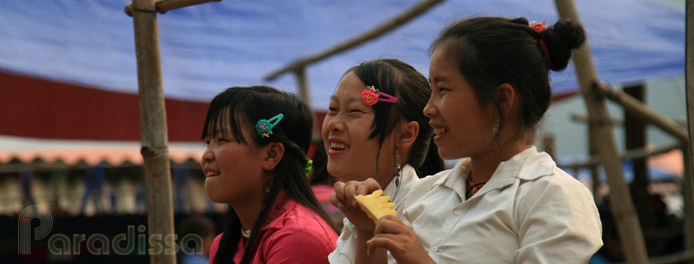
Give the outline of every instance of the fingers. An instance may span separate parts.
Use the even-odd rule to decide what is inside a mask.
[[[356,187],[356,195],[367,195],[373,192],[373,191],[381,189],[380,186],[376,180],[372,178],[369,178],[362,182],[358,182],[358,184]]]
[[[366,242],[367,246],[367,255],[372,255],[375,250],[379,248],[384,248],[391,252],[398,251],[401,247],[395,242],[399,240],[398,235],[390,234],[379,234],[381,235],[375,236]]]
[[[411,232],[411,229],[403,223],[400,219],[395,216],[391,215],[387,215],[382,217],[376,221],[376,226],[374,230],[374,235],[381,234],[408,234],[408,232]]]
[[[368,254],[377,248],[382,247],[387,249],[392,252],[396,250],[402,250],[402,238],[409,236],[411,231],[401,220],[394,216],[390,215],[382,216],[376,223],[376,227],[374,229],[374,237],[367,242],[367,254]]]
[[[366,195],[376,190],[380,190],[380,186],[377,181],[371,178],[369,178],[364,181],[349,181],[345,183],[338,184],[339,182],[335,184],[336,194],[338,193],[338,189],[340,189],[337,197],[341,200],[343,204],[351,205],[353,207],[357,207],[358,204],[354,196],[359,195]]]

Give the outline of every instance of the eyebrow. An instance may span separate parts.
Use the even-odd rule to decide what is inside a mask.
[[[434,77],[433,82],[430,78],[429,80],[430,84],[436,83],[440,83],[444,82],[442,83],[448,82],[448,78],[447,78],[443,76],[436,76],[438,77]]]
[[[362,97],[354,97],[347,100],[346,103],[349,104],[356,102],[361,102],[363,100]],[[339,99],[335,96],[331,96],[330,99],[332,101],[338,102],[339,104]]]
[[[348,105],[349,104],[356,102],[362,102],[363,98],[362,100],[362,97],[354,97],[352,98],[351,98],[348,100],[347,101]]]

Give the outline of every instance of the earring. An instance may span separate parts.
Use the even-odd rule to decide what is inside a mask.
[[[396,163],[394,167],[394,168],[398,173],[401,169],[399,153],[399,146],[396,146],[395,151],[395,153],[394,158]]]
[[[272,182],[270,177],[269,176],[266,180],[266,181],[263,188],[264,193],[263,194],[263,200],[264,202],[268,200],[269,200],[270,194],[272,190]]]
[[[400,171],[401,169],[399,153],[399,145],[400,144],[396,145],[394,158],[396,163],[395,164],[394,168],[396,172],[393,180],[395,181],[396,189],[395,193],[393,194],[391,198],[391,202],[393,202],[399,191],[400,181]]]
[[[493,146],[492,146],[494,150],[497,150],[499,146],[498,144],[498,140],[500,132],[500,121],[501,120],[497,119],[495,125],[492,132],[493,132]]]

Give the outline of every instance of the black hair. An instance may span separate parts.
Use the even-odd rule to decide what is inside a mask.
[[[327,171],[327,156],[324,144],[322,140],[318,140],[314,143],[316,146],[315,151],[312,158],[313,164],[310,174],[311,175],[310,180],[311,185],[330,185],[334,184],[337,180]]]
[[[278,194],[282,190],[286,190],[288,194],[300,203],[318,214],[337,233],[329,217],[320,205],[312,191],[305,173],[305,166],[308,160],[305,154],[309,148],[311,140],[313,120],[307,106],[294,95],[267,86],[255,86],[251,87],[235,87],[229,88],[219,94],[211,101],[205,121],[202,133],[202,138],[214,137],[211,133],[218,131],[224,134],[226,127],[222,124],[227,124],[236,142],[264,146],[273,142],[279,142],[284,145],[285,151],[281,161],[277,165],[274,170],[276,172],[272,180],[272,187],[267,198],[263,202],[263,208],[255,222],[247,245],[241,263],[248,263],[254,255],[262,235],[259,231],[272,209]],[[233,208],[229,205],[227,218],[227,222],[213,263],[232,263],[241,235],[241,223]],[[242,126],[254,128],[258,120],[271,118],[280,113],[284,115],[283,119],[272,128],[273,134],[269,137],[252,136],[250,140],[243,137]]]
[[[431,92],[427,79],[412,66],[397,59],[381,59],[364,62],[349,69],[346,73],[352,72],[367,86],[373,86],[380,91],[397,97],[397,103],[378,103],[372,106],[375,113],[372,129],[369,139],[378,137],[379,147],[379,152],[384,141],[401,121],[416,121],[419,125],[419,132],[410,152],[408,163],[414,167],[420,177],[437,173],[444,169],[443,161],[437,154],[437,148],[433,141],[433,130],[428,123],[429,119],[423,114],[423,110],[429,99]]]
[[[491,102],[498,112],[500,123],[499,131],[503,125],[504,117],[497,88],[504,83],[509,83],[520,97],[521,109],[518,115],[521,132],[518,136],[525,136],[528,141],[533,141],[536,128],[549,106],[551,95],[548,70],[560,71],[566,68],[571,55],[571,50],[579,47],[585,42],[586,36],[583,27],[578,23],[568,20],[561,20],[539,33],[530,27],[527,18],[510,19],[499,17],[476,17],[462,20],[444,28],[431,45],[430,52],[439,47],[443,48],[451,59],[457,63],[460,72],[475,90],[481,106]],[[546,46],[548,55],[544,55],[541,40]]]

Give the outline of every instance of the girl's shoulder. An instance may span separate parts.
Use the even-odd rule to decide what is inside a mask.
[[[328,254],[334,250],[338,235],[322,217],[311,209],[298,202],[294,201],[294,204],[283,218],[277,219],[278,223],[272,229],[268,229],[265,235],[260,249],[267,263],[274,263],[274,260],[289,260],[290,263],[319,263],[324,260],[327,261]]]

